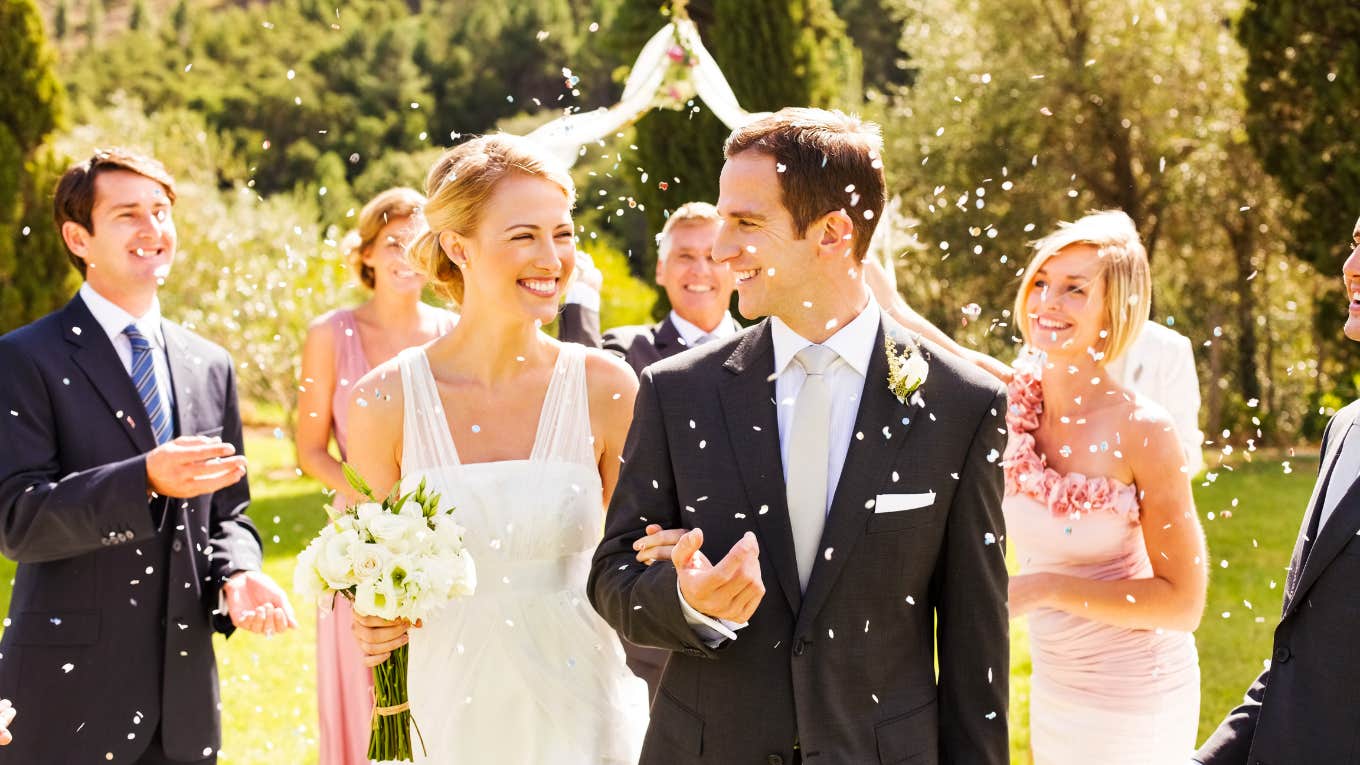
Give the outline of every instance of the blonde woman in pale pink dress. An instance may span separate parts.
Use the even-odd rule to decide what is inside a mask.
[[[355,308],[333,310],[312,323],[303,350],[296,439],[297,459],[301,469],[344,497],[349,490],[340,465],[347,452],[347,416],[352,388],[372,367],[394,357],[405,348],[424,344],[448,333],[457,322],[456,314],[420,302],[426,278],[411,267],[405,252],[426,227],[420,212],[426,199],[413,189],[397,188],[381,192],[360,212],[358,227],[345,241],[346,254],[361,283],[371,292],[370,299]],[[317,688],[320,765],[359,765],[370,762],[366,757],[372,712],[372,674],[351,634],[352,613],[348,599],[336,598],[332,610],[320,612],[317,627]],[[332,436],[339,450],[339,459],[328,449]]]
[[[1207,551],[1192,499],[1186,462],[1169,415],[1160,406],[1125,389],[1106,372],[1106,365],[1126,352],[1149,316],[1151,289],[1147,258],[1132,221],[1120,211],[1091,214],[1039,240],[1019,290],[1013,314],[1027,344],[1009,382],[1004,508],[1009,538],[1021,566],[1010,582],[1010,612],[1029,619],[1032,666],[1030,730],[1035,765],[1159,765],[1188,762],[1196,742],[1200,693],[1198,658],[1193,636],[1203,612],[1207,582]]]

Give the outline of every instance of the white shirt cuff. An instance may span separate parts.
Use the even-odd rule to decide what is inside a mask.
[[[686,621],[696,634],[711,648],[715,648],[726,640],[733,640],[737,639],[736,631],[746,627],[748,622],[739,623],[724,619],[715,619],[699,612],[686,601],[677,580],[677,593]]]
[[[569,287],[565,296],[565,302],[569,304],[579,304],[584,308],[599,313],[601,306],[601,292],[578,280]]]

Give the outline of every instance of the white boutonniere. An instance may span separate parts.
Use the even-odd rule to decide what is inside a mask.
[[[919,346],[905,339],[900,348],[891,336],[885,336],[885,348],[889,369],[888,382],[889,388],[899,402],[905,404],[911,396],[919,390],[928,377],[929,367]]]

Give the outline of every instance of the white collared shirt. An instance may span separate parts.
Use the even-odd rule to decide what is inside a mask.
[[[669,313],[669,319],[676,328],[682,340],[682,344],[688,347],[694,347],[698,340],[705,335],[710,335],[713,340],[720,340],[729,337],[739,331],[729,312],[725,312],[722,319],[713,330],[709,332],[683,318],[673,310]]]
[[[1319,511],[1318,536],[1348,490],[1360,474],[1360,431],[1360,425],[1353,424],[1345,433],[1329,478],[1323,503]]]
[[[132,363],[132,353],[131,340],[122,332],[130,324],[135,324],[141,333],[151,343],[153,361],[160,397],[169,412],[173,412],[174,398],[168,364],[158,299],[154,297],[150,309],[139,319],[98,293],[89,283],[85,281],[78,293],[97,322],[112,344],[126,371],[131,375]]]
[[[840,479],[858,415],[868,369],[881,323],[881,312],[875,301],[870,300],[859,315],[821,344],[837,352],[839,359],[825,372],[832,396],[826,506],[828,510]],[[795,401],[807,376],[802,367],[793,361],[797,353],[813,343],[797,334],[776,316],[770,320],[775,360],[775,390],[781,459],[784,475],[788,473],[788,447]],[[677,590],[686,620],[699,637],[713,648],[726,639],[736,639],[736,631],[747,624],[714,619],[697,611],[685,601],[677,583]]]
[[[836,352],[839,358],[827,371],[826,376],[831,392],[831,420],[828,432],[830,438],[826,505],[828,509],[836,490],[850,445],[868,370],[881,322],[881,312],[876,303],[871,299],[863,311],[822,344]],[[806,377],[803,367],[793,361],[796,354],[813,343],[797,334],[778,318],[771,318],[771,324],[775,361],[775,390],[782,466],[786,477],[788,472],[788,442],[791,435],[794,405]]]

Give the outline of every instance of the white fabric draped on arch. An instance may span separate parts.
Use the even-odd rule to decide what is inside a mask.
[[[703,45],[695,24],[687,16],[676,19],[655,33],[644,46],[630,72],[620,101],[612,107],[565,115],[541,126],[527,136],[543,145],[569,167],[574,164],[583,145],[598,141],[617,132],[661,101],[669,100],[679,106],[689,101],[688,88],[729,128],[737,128],[767,113],[751,113],[742,108],[716,61]],[[675,82],[677,72],[682,82]]]

